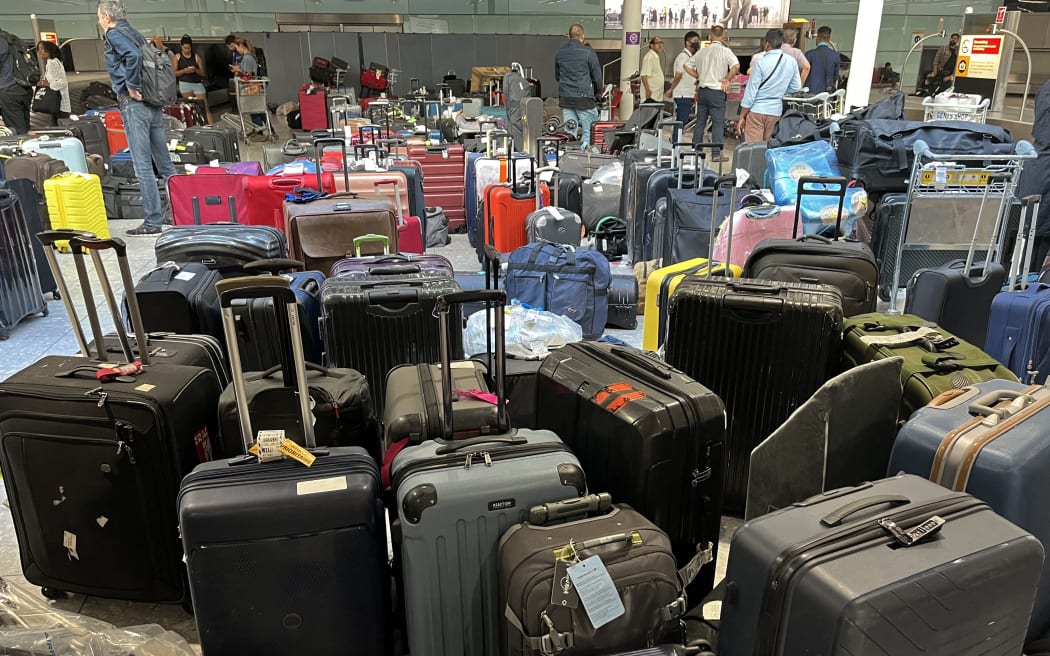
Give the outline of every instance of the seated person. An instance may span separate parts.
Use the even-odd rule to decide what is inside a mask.
[[[883,83],[894,83],[900,78],[900,74],[893,70],[891,62],[886,62],[883,68],[879,72],[879,81]]]

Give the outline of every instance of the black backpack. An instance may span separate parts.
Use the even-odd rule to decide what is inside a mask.
[[[40,79],[40,70],[35,56],[31,55],[23,45],[21,39],[14,34],[0,31],[5,38],[12,64],[12,73],[15,81],[19,86],[30,88],[36,85]]]

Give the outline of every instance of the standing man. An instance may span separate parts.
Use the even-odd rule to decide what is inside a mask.
[[[688,120],[693,105],[697,74],[695,69],[686,67],[687,62],[699,51],[699,33],[691,30],[684,35],[684,50],[678,54],[673,64],[674,78],[665,97],[674,101],[676,121],[684,125]],[[672,142],[678,142],[678,126],[675,125],[672,137]]]
[[[793,57],[781,51],[783,40],[783,32],[778,29],[771,29],[765,34],[763,48],[765,54],[752,68],[752,74],[748,82],[741,104],[741,116],[738,123],[738,131],[744,134],[744,142],[755,142],[768,141],[783,111],[783,100],[784,96],[798,91],[802,88],[798,66]]]
[[[649,50],[644,56],[641,63],[640,72],[643,89],[644,102],[662,102],[664,95],[664,75],[660,55],[663,49],[663,40],[659,37],[651,37],[649,44]]]
[[[581,132],[581,145],[584,150],[590,147],[590,126],[598,119],[597,100],[602,90],[602,77],[601,68],[596,54],[593,49],[584,44],[585,37],[583,25],[573,24],[570,28],[567,41],[559,50],[555,59],[555,77],[558,84],[559,102],[563,115],[563,121],[575,120]]]
[[[816,39],[816,46],[805,54],[806,58],[811,66],[808,77],[810,90],[817,93],[834,91],[838,86],[841,64],[841,55],[830,45],[832,29],[828,26],[823,26],[818,29]]]
[[[21,40],[16,36],[0,30],[0,113],[5,125],[17,134],[25,134],[29,132],[29,123],[30,105],[33,92],[30,80],[20,81],[16,75],[14,58],[22,55]]]
[[[932,70],[925,76],[923,85],[915,92],[914,96],[933,96],[945,90],[951,85],[954,75],[960,37],[958,33],[952,33],[948,44],[939,48],[936,54]]]
[[[738,59],[726,44],[727,35],[723,26],[716,25],[711,28],[709,37],[711,45],[702,49],[686,64],[687,70],[691,69],[698,79],[696,120],[692,138],[694,146],[703,142],[708,115],[712,122],[712,143],[724,144],[726,94],[730,83],[737,74],[740,68]],[[722,155],[720,148],[713,149],[711,162],[727,162],[729,157]]]
[[[804,85],[811,72],[811,65],[802,51],[794,46],[798,38],[798,29],[789,28],[783,31],[784,37],[784,41],[780,50],[794,59],[800,72],[800,79]],[[754,69],[755,65],[767,52],[761,51],[752,57],[748,74],[751,75]],[[825,89],[810,89],[814,92],[821,92]]]
[[[145,38],[126,21],[126,8],[124,0],[100,0],[97,9],[98,23],[105,35],[105,59],[113,90],[116,93],[137,178],[140,184],[145,214],[145,223],[125,233],[131,236],[156,235],[161,232],[164,219],[154,166],[165,180],[176,173],[168,152],[161,108],[144,103],[142,93],[142,55],[140,48],[145,42]]]

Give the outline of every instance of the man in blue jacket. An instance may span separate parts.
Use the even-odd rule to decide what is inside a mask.
[[[568,35],[569,39],[559,50],[555,59],[555,77],[558,83],[559,103],[563,113],[563,121],[574,120],[582,131],[581,144],[583,149],[590,147],[590,127],[598,119],[597,100],[600,96],[602,85],[602,72],[597,56],[592,48],[584,44],[585,37],[583,25],[573,24],[570,28]]]
[[[156,235],[161,232],[164,219],[154,166],[165,180],[176,173],[168,152],[161,108],[145,104],[142,95],[142,56],[140,48],[146,39],[126,21],[126,8],[124,0],[100,0],[97,13],[99,25],[105,33],[105,59],[113,90],[117,95],[121,114],[137,178],[141,189],[145,219],[142,225],[126,232],[132,236]]]

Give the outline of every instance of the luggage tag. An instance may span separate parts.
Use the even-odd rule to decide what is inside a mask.
[[[618,592],[601,558],[596,554],[567,568],[567,574],[578,594],[592,626],[597,629],[625,614],[625,608]]]
[[[257,457],[261,463],[282,459],[285,455],[309,468],[317,458],[307,450],[286,437],[283,430],[263,430],[258,432],[256,443],[248,449],[248,453]]]
[[[568,574],[568,568],[579,561],[578,555],[572,541],[569,545],[555,550],[555,567],[551,593],[551,606],[574,609],[579,608],[580,598]]]

